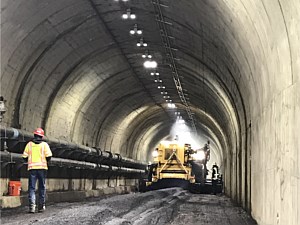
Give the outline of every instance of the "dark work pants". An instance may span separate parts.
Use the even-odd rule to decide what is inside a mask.
[[[43,169],[31,169],[33,170],[29,170],[29,174],[28,191],[29,197],[28,195],[29,201],[29,205],[35,205],[36,201],[35,192],[36,182],[38,179],[38,185],[39,201],[39,205],[43,205],[45,204],[45,200],[46,188],[45,183],[47,170]]]
[[[212,180],[212,188],[213,194],[216,194],[217,192],[217,185],[218,181],[216,180]]]

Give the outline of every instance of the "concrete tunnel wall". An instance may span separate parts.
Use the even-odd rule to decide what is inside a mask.
[[[163,8],[165,19],[173,24],[169,30],[175,39],[172,44],[177,48],[176,55],[181,60],[177,62],[194,115],[198,133],[210,138],[220,153],[224,170],[226,194],[250,211],[259,224],[298,224],[300,212],[299,154],[300,144],[297,131],[300,127],[299,111],[300,101],[299,83],[300,71],[300,2],[296,0],[283,1],[251,0],[192,1],[162,1],[170,7]],[[128,3],[118,3],[106,0],[66,0],[62,1],[32,0],[7,1],[1,1],[1,69],[1,94],[6,100],[7,110],[3,123],[8,126],[31,131],[36,127],[43,126],[48,136],[67,139],[80,144],[98,147],[140,160],[147,160],[150,151],[160,139],[167,136],[174,122],[150,77],[141,66],[141,60],[137,60],[141,51],[132,47],[136,40],[128,35],[129,30],[135,22],[122,22],[120,16],[129,6],[138,16],[137,23],[141,26],[159,65],[164,63],[164,52],[155,19],[154,8],[150,1],[132,1]],[[169,91],[180,109],[184,109],[176,95],[173,80],[164,75]],[[161,70],[167,74],[167,67]]]

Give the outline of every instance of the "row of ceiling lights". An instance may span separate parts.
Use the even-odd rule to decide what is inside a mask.
[[[163,82],[161,78],[160,79],[160,74],[154,69],[156,69],[158,65],[156,61],[152,59],[153,57],[149,52],[147,49],[143,55],[142,53],[142,58],[146,59],[146,61],[144,61],[143,66],[147,69],[152,69],[155,71],[151,71],[149,75],[154,76],[154,82],[158,84],[158,89],[162,90],[161,93],[163,97],[167,103],[167,106],[170,108],[175,109],[176,107],[169,95],[167,91],[165,91],[166,87],[162,84]],[[125,13],[122,14],[122,19],[126,20],[131,19],[129,20],[134,20],[137,18],[136,14],[132,13],[131,8],[127,9]],[[138,36],[143,34],[143,30],[139,29],[137,24],[134,24],[134,27],[129,32],[130,35],[138,35]],[[136,44],[137,47],[141,47],[145,48],[148,47],[148,43],[144,41],[145,40],[142,36]],[[126,2],[129,0],[121,0],[122,2]],[[176,115],[180,112],[175,112],[175,116]],[[120,0],[116,0],[114,1],[119,2]],[[178,117],[177,120],[180,116],[176,116]]]

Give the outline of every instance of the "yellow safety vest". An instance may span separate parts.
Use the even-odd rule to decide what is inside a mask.
[[[38,144],[34,144],[36,143],[30,141],[26,146],[22,156],[23,158],[27,158],[28,156],[28,170],[35,169],[48,169],[46,158],[47,157],[51,157],[52,155],[52,153],[49,146],[46,142],[42,142]]]

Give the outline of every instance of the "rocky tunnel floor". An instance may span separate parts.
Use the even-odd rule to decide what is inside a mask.
[[[94,198],[78,203],[58,203],[47,206],[46,212],[31,214],[27,213],[27,207],[21,207],[17,209],[5,209],[1,211],[1,224],[41,224],[45,225],[52,224],[88,224],[111,225],[162,225],[166,224],[175,225],[209,225],[254,225],[256,224],[244,210],[231,203],[230,199],[224,196],[206,195],[202,195],[192,194],[179,188],[172,188],[170,189],[158,190],[145,193],[134,193],[103,198]]]

